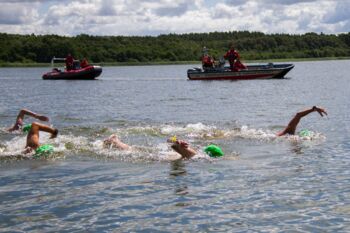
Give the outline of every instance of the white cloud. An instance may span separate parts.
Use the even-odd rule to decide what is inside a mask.
[[[339,1],[333,9],[325,14],[324,17],[324,22],[329,24],[336,23],[344,21],[348,21],[349,23],[350,13],[350,1]]]
[[[0,8],[0,23],[3,24],[15,25],[22,24],[29,24],[35,22],[35,21],[38,17],[39,16],[36,8],[38,5],[38,3],[30,3],[23,2],[19,8],[17,4],[9,3],[2,3],[1,7]]]
[[[235,7],[229,6],[225,4],[220,3],[216,5],[212,11],[212,15],[213,19],[231,19],[238,18],[237,15],[238,17],[241,13],[237,7]]]
[[[265,0],[263,1],[259,1],[268,6],[271,5],[292,5],[308,2],[316,2],[320,0]]]
[[[0,0],[1,4],[0,15],[0,32],[28,34],[28,33],[43,34],[77,35],[83,33],[97,35],[154,35],[170,33],[180,33],[241,30],[258,31],[268,33],[303,33],[312,31],[317,32],[332,33],[349,32],[350,16],[347,11],[350,7],[350,0],[337,1],[329,0],[220,0],[196,0],[192,1],[180,0],[62,0],[36,0],[32,1],[26,0]]]

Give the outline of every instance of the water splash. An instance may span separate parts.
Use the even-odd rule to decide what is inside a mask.
[[[180,139],[186,140],[199,152],[192,160],[213,160],[203,152],[203,148],[207,145],[213,143],[220,145],[229,145],[234,138],[240,138],[246,140],[257,140],[269,143],[269,142],[290,141],[300,143],[321,143],[326,137],[318,132],[313,132],[308,136],[301,137],[297,135],[292,135],[280,137],[270,130],[258,129],[247,127],[249,126],[219,128],[214,125],[207,125],[200,122],[193,124],[189,124],[182,126],[169,124],[163,125],[131,126],[117,129],[109,128],[87,128],[85,127],[62,130],[58,137],[54,139],[50,139],[50,134],[44,133],[40,133],[40,141],[43,145],[47,143],[54,145],[54,158],[69,156],[86,156],[95,157],[99,159],[113,159],[131,162],[141,161],[145,162],[154,161],[170,161],[179,159],[179,155],[171,149],[166,140],[170,137],[175,135]],[[26,136],[18,132],[12,133],[15,137],[0,144],[0,158],[3,157],[19,156],[25,158],[31,158],[31,154],[24,154],[23,152],[26,141]],[[131,150],[121,150],[105,147],[102,141],[112,133],[115,133],[121,136],[122,141],[126,139],[133,141],[139,138],[147,138],[147,143],[131,145]],[[226,156],[221,159],[235,159],[239,153],[235,152],[226,152]],[[67,131],[72,133],[65,134]]]

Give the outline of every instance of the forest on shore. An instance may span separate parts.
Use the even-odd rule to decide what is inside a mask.
[[[77,59],[87,58],[90,63],[150,63],[199,61],[204,46],[208,48],[210,54],[217,58],[221,57],[228,49],[232,42],[244,60],[292,59],[323,58],[333,58],[350,57],[350,32],[339,34],[308,33],[302,34],[266,34],[259,32],[233,31],[228,32],[193,33],[185,34],[171,34],[155,36],[95,36],[83,34],[72,37],[55,35],[25,35],[0,33],[0,64],[24,63],[49,63],[53,57],[65,57],[69,52]]]

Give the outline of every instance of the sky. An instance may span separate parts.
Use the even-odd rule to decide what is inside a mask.
[[[171,33],[180,34],[188,33],[238,31],[256,31],[270,34],[277,33],[302,34],[310,32],[330,34],[346,33],[350,31],[350,0],[208,0],[69,0],[0,0],[0,32],[15,34],[53,34],[71,36],[82,34],[111,36],[154,36]]]

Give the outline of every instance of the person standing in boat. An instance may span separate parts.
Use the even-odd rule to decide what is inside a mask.
[[[66,70],[69,71],[73,69],[74,65],[74,60],[73,56],[69,53],[65,59],[66,66]]]
[[[228,50],[224,56],[224,58],[228,60],[230,64],[230,68],[233,72],[234,71],[234,67],[236,60],[240,58],[240,55],[239,54],[235,49],[233,45],[231,45],[230,50]]]
[[[208,53],[208,49],[205,47],[204,46],[202,51],[203,53],[201,60],[202,60],[202,66],[204,70],[213,68],[214,66],[214,60]]]

